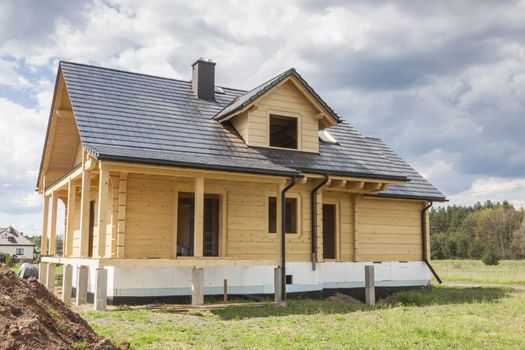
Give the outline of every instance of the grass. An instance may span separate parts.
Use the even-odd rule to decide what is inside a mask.
[[[478,260],[433,260],[431,263],[436,270],[439,276],[446,282],[456,282],[479,283],[500,284],[525,285],[525,260],[501,260],[499,265],[491,266],[487,266]]]
[[[91,311],[82,314],[97,332],[118,342],[129,342],[134,349],[346,349],[350,348],[369,349],[419,349],[423,348],[442,349],[525,349],[525,293],[505,288],[462,288],[438,287],[431,290],[397,293],[393,299],[393,304],[370,307],[362,305],[348,305],[331,301],[291,300],[286,308],[270,305],[256,307],[247,305],[238,308],[209,311],[194,311],[187,314],[149,311],[142,309],[117,310],[104,313]]]

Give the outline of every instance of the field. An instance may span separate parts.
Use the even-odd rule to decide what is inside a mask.
[[[525,349],[525,292],[496,286],[488,288],[469,288],[435,287],[430,290],[398,293],[388,303],[371,307],[331,301],[293,300],[284,308],[272,305],[243,307],[232,309],[178,313],[160,310],[154,311],[143,308],[129,308],[104,313],[89,311],[82,314],[97,332],[118,342],[129,342],[134,349],[344,349],[352,348],[371,349]],[[499,266],[488,269],[471,261],[465,261],[463,267],[455,267],[458,261],[434,262],[439,272],[448,281],[511,283],[522,281],[523,262],[503,262]]]
[[[438,274],[445,282],[459,282],[478,283],[501,284],[525,285],[525,260],[501,260],[498,266],[487,266],[478,260],[435,260],[431,262]]]

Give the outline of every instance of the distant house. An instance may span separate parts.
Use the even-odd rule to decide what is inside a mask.
[[[33,258],[35,246],[31,241],[20,232],[11,226],[5,228],[0,228],[0,252],[5,254],[6,253],[12,256],[16,256],[18,258],[22,260],[32,260]]]

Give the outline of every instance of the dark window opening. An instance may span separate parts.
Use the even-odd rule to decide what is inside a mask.
[[[297,198],[286,198],[286,208],[285,229],[286,234],[297,233]],[[268,197],[268,229],[269,233],[277,233],[277,197]]]
[[[289,285],[293,284],[293,275],[286,275],[286,284]]]
[[[323,204],[322,211],[323,209],[323,257],[326,259],[336,259],[336,206],[333,204]]]
[[[194,256],[194,210],[195,200],[194,193],[179,192],[178,196],[177,241],[177,256]],[[220,195],[205,194],[204,201],[203,234],[203,256],[219,256],[220,209]]]
[[[89,208],[89,221],[88,242],[88,257],[93,257],[94,234],[95,213],[95,201],[90,201]]]
[[[270,115],[270,147],[276,147],[294,149],[298,149],[298,137],[297,118],[285,117],[280,116]]]

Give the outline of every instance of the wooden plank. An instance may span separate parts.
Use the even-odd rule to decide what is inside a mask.
[[[41,247],[41,255],[44,256],[48,254],[47,239],[48,223],[49,201],[49,197],[45,195],[43,197],[44,201],[43,218],[42,232]]]
[[[204,205],[204,177],[195,177],[195,184],[194,211],[194,257],[203,257],[203,227]]]
[[[91,176],[90,171],[85,170],[82,174],[81,198],[80,209],[80,257],[87,257],[89,250],[89,228],[90,204],[89,206],[90,198],[90,184]]]
[[[57,220],[57,204],[58,198],[55,192],[54,191],[51,197],[51,221],[50,226],[49,249],[49,255],[54,256],[56,255],[56,244],[57,234],[56,230]]]
[[[128,172],[121,172],[119,179],[119,186],[118,213],[117,236],[117,258],[124,258],[125,254],[125,235],[126,213],[127,185]]]
[[[97,257],[104,257],[106,254],[106,245],[107,223],[108,192],[109,182],[109,173],[105,167],[104,163],[101,162],[100,164],[98,196],[98,238],[97,246],[98,250]]]
[[[66,223],[65,236],[67,238],[64,243],[64,252],[63,256],[71,256],[73,247],[74,233],[74,218],[76,207],[76,186],[69,180],[68,187],[67,215]]]
[[[173,219],[173,223],[172,228],[173,226],[172,237],[172,252],[171,256],[173,259],[177,258],[177,252],[178,236],[177,238],[178,230],[178,191],[176,183],[176,181],[174,181],[173,192],[173,213],[172,215]]]

